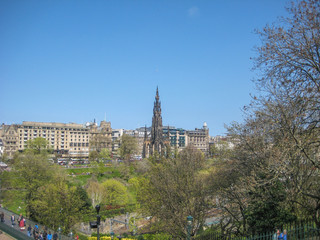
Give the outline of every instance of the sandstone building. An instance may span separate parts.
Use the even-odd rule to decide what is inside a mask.
[[[112,131],[110,122],[102,121],[99,126],[95,123],[88,123],[84,125],[73,123],[55,123],[33,122],[24,121],[22,124],[18,124],[6,125],[2,124],[0,128],[0,139],[2,139],[3,145],[3,152],[11,158],[16,151],[23,151],[26,147],[27,141],[40,137],[46,139],[50,147],[55,153],[59,154],[63,157],[88,157],[90,150],[94,150],[99,151],[103,148],[108,148],[111,152],[111,137]]]

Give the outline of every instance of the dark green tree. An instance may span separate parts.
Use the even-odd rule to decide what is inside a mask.
[[[248,197],[249,203],[247,208],[245,212],[246,218],[248,225],[248,232],[252,235],[262,234],[268,232],[273,232],[277,228],[281,228],[284,224],[288,224],[296,220],[296,218],[293,214],[288,207],[286,203],[286,191],[284,185],[281,181],[275,181],[274,183],[259,187],[255,189],[248,193]]]

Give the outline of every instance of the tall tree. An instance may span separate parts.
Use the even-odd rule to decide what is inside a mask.
[[[177,158],[164,159],[159,163],[155,162],[150,171],[146,181],[141,181],[141,185],[138,191],[138,200],[141,205],[141,211],[155,218],[154,228],[160,231],[164,231],[169,233],[175,237],[186,237],[186,226],[187,216],[191,215],[194,219],[194,227],[191,233],[195,233],[204,222],[205,212],[207,205],[206,185],[203,177],[201,176],[200,171],[204,165],[204,157],[201,152],[189,146],[179,154]]]
[[[288,8],[290,16],[282,19],[281,23],[267,27],[258,32],[262,40],[262,45],[257,48],[258,56],[255,60],[255,66],[263,76],[256,81],[258,87],[265,93],[254,102],[255,112],[255,117],[263,117],[268,125],[270,130],[266,132],[271,143],[278,147],[278,168],[276,172],[287,180],[288,191],[291,195],[291,201],[308,214],[312,214],[319,225],[320,203],[319,179],[320,161],[320,142],[319,138],[320,130],[320,25],[320,0],[307,0],[294,3]]]
[[[260,96],[255,97],[249,106],[244,107],[247,114],[244,124],[234,124],[230,133],[234,135],[237,140],[236,154],[233,159],[241,176],[240,181],[234,185],[238,187],[233,193],[244,194],[242,199],[250,200],[250,193],[260,195],[262,190],[266,193],[271,194],[277,192],[276,184],[281,183],[285,192],[283,201],[293,214],[300,218],[312,215],[319,226],[320,202],[320,157],[320,142],[319,138],[320,130],[320,30],[320,2],[316,0],[306,0],[292,3],[288,9],[290,16],[257,32],[261,36],[262,45],[257,48],[258,55],[255,59],[255,69],[259,71],[259,77],[256,81],[257,87],[261,92]],[[251,217],[256,216],[258,203],[253,201],[240,207],[248,208]],[[278,221],[280,212],[275,213],[277,207],[270,207],[271,211],[277,216],[270,226]],[[250,225],[250,220],[244,214],[239,220]],[[270,205],[278,203],[265,201]],[[229,195],[233,191],[230,186]]]
[[[258,56],[254,59],[255,68],[259,73],[259,77],[255,82],[261,94],[254,97],[250,105],[245,107],[246,117],[243,124],[233,124],[229,131],[237,144],[227,164],[217,172],[215,179],[220,179],[220,186],[215,186],[219,206],[223,211],[223,223],[228,224],[225,229],[237,234],[242,235],[273,228],[292,219],[289,215],[294,215],[299,218],[313,216],[319,226],[320,202],[320,157],[320,143],[319,139],[320,121],[320,51],[320,0],[294,1],[288,8],[289,16],[257,32],[261,38],[262,44],[257,49]],[[260,215],[269,216],[267,220],[261,219]]]
[[[132,155],[137,153],[138,148],[138,144],[137,139],[132,136],[125,134],[123,134],[121,138],[121,145],[119,151],[121,158],[126,160],[129,161]]]
[[[25,201],[27,205],[27,213],[32,216],[32,212],[29,205],[32,200],[34,200],[37,190],[42,186],[49,182],[51,182],[54,180],[54,176],[60,172],[57,167],[53,165],[48,161],[46,156],[41,154],[34,154],[30,152],[29,153],[17,155],[14,161],[12,168],[12,172],[10,172],[9,180],[12,186],[16,188],[25,189],[20,193],[25,194]]]

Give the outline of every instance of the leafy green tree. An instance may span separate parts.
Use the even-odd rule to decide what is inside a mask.
[[[64,180],[58,179],[53,183],[49,183],[38,188],[35,194],[34,198],[31,202],[30,207],[33,213],[33,219],[49,227],[56,229],[61,225],[66,233],[68,232],[72,226],[80,220],[82,216],[88,209],[87,201],[84,196],[82,191],[80,191],[77,187],[68,185]]]
[[[100,157],[98,158],[107,160],[111,159],[111,154],[109,149],[105,148],[104,148],[100,151],[99,156]]]
[[[111,205],[123,205],[127,204],[128,200],[128,196],[127,189],[122,183],[114,179],[111,179],[104,181],[102,184],[105,194],[104,202]]]
[[[54,176],[61,173],[57,167],[48,162],[47,157],[43,155],[36,155],[30,152],[25,154],[20,154],[14,159],[14,163],[12,166],[12,170],[8,176],[8,180],[12,187],[16,188],[25,189],[20,193],[24,195],[27,208],[27,214],[30,214],[31,217],[33,217],[33,213],[30,208],[30,202],[35,199],[35,195],[38,189],[47,183],[54,181]]]
[[[126,160],[130,160],[130,159],[132,155],[137,153],[138,148],[138,144],[137,139],[129,135],[125,134],[123,134],[121,138],[121,145],[119,151],[119,153],[121,158]]]
[[[36,137],[38,138],[28,140],[26,143],[27,145],[26,152],[30,151],[34,153],[34,154],[47,153],[51,151],[49,144],[49,143],[46,139],[41,137]]]
[[[293,222],[296,218],[291,212],[286,204],[286,192],[282,182],[277,181],[272,184],[268,184],[262,187],[261,186],[253,190],[248,194],[249,198],[249,203],[247,208],[245,212],[246,217],[249,227],[249,232],[253,235],[262,234],[267,232],[271,232],[283,225]]]
[[[106,170],[106,168],[103,162],[95,162],[91,164],[92,169],[91,167],[92,174],[96,176],[97,177],[102,177],[104,174]]]

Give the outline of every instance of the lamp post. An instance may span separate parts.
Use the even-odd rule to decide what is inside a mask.
[[[189,215],[187,218],[187,240],[191,240],[191,234],[193,221],[193,217]]]
[[[73,240],[73,232],[71,230],[70,235],[70,239]]]
[[[59,212],[59,219],[61,223],[62,221],[62,212],[63,208],[61,208]],[[59,235],[59,240],[61,240],[61,234],[62,230],[60,225],[58,229]]]
[[[59,236],[59,240],[61,240],[61,232],[62,230],[60,226],[59,226],[58,230]]]
[[[114,238],[114,232],[113,231],[109,234],[111,234],[111,239],[113,240]]]
[[[101,218],[99,214],[100,209],[100,205],[96,205],[95,210],[96,208],[97,214],[97,240],[100,240],[99,231],[99,227]]]

